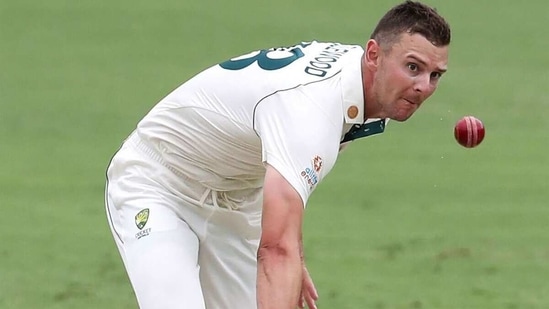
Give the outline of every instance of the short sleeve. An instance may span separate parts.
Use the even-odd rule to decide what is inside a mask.
[[[257,106],[254,118],[254,126],[261,140],[263,162],[272,166],[291,184],[301,197],[304,205],[320,181],[327,175],[334,165],[338,155],[342,121],[341,112],[341,105],[338,101],[328,104],[321,104],[316,100],[312,100],[303,89],[294,89],[290,91],[278,93],[264,100]]]

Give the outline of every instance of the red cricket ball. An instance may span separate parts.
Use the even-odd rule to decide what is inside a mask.
[[[483,141],[485,134],[485,128],[482,122],[477,118],[473,116],[465,116],[459,120],[455,125],[454,131],[454,135],[457,142],[461,145],[467,148],[472,148],[477,146]]]

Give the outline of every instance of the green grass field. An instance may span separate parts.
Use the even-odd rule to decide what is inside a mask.
[[[320,293],[319,307],[336,309],[475,308],[490,309],[549,308],[549,157],[546,146],[549,141],[549,5],[548,1],[429,0],[452,24],[453,36],[449,69],[434,97],[407,123],[390,123],[386,134],[357,142],[344,152],[333,171],[316,191],[307,207],[304,238],[309,267]],[[0,309],[137,308],[136,303],[106,222],[103,205],[104,170],[113,153],[141,117],[170,90],[205,67],[250,50],[317,39],[363,44],[380,17],[395,1],[369,1],[281,0],[274,2],[235,1],[48,1],[10,0],[0,2],[0,141],[0,204],[3,218],[0,223]],[[484,120],[487,130],[486,140],[476,149],[463,149],[453,140],[453,123],[467,113]]]

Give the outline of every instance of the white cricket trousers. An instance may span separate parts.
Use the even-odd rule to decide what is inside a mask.
[[[240,192],[238,209],[223,208],[223,199],[227,198],[174,171],[164,164],[157,153],[133,133],[113,158],[107,171],[106,198],[107,215],[112,233],[141,309],[256,309],[256,282],[257,262],[256,257],[260,234],[261,206],[261,191],[257,189]]]

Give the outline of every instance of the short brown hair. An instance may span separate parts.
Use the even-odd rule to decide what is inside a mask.
[[[419,34],[437,46],[444,46],[449,45],[451,38],[450,26],[442,16],[437,13],[436,9],[421,3],[408,0],[390,9],[379,21],[370,38],[376,40],[383,48],[390,48],[402,33]]]

